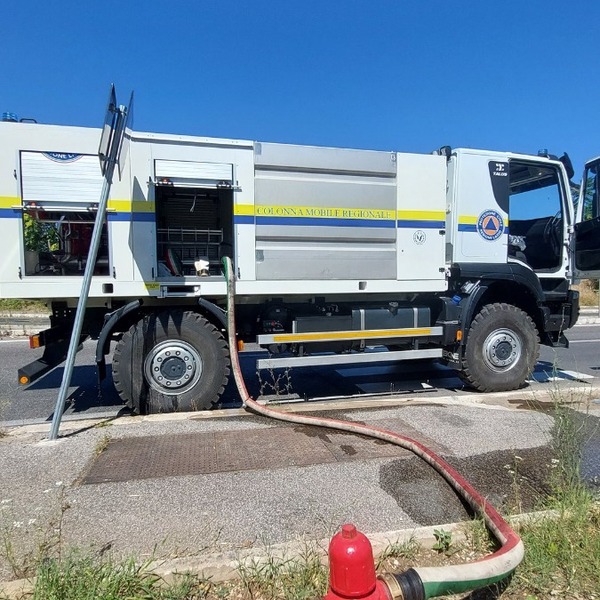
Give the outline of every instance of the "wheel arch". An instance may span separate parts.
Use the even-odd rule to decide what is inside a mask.
[[[97,340],[95,360],[97,367],[98,384],[106,378],[106,365],[105,356],[109,353],[110,342],[113,332],[118,329],[122,330],[128,328],[139,316],[142,299],[137,299],[117,309],[104,315],[104,321]]]
[[[227,315],[226,311],[213,302],[201,297],[198,301],[198,305],[195,311],[201,314],[218,329],[227,330]],[[191,306],[188,310],[192,310]]]
[[[453,275],[459,288],[468,282],[475,282],[467,296],[463,301],[463,307],[461,313],[461,328],[463,345],[466,339],[472,320],[485,304],[500,303],[506,303],[521,309],[531,317],[541,336],[545,330],[545,314],[542,306],[544,295],[540,282],[536,274],[527,267],[516,264],[507,263],[497,265],[487,264],[457,265],[453,271]]]
[[[463,340],[468,331],[471,321],[484,305],[496,303],[504,303],[509,304],[521,309],[530,316],[539,332],[543,332],[544,328],[544,319],[543,312],[538,303],[538,300],[532,292],[532,290],[522,284],[512,281],[495,280],[490,282],[483,283],[468,308],[468,312],[463,321]]]
[[[201,297],[196,305],[143,306],[143,300],[139,299],[134,300],[119,308],[104,315],[104,320],[97,340],[95,361],[97,366],[98,384],[106,378],[106,356],[109,352],[111,339],[114,333],[127,331],[136,321],[145,316],[152,314],[157,315],[166,311],[189,311],[198,313],[218,329],[227,330],[226,312],[214,303]]]

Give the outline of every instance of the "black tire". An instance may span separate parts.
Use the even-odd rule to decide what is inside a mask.
[[[201,315],[193,312],[177,310],[148,315],[132,326],[122,337],[114,351],[112,364],[114,385],[123,400],[136,414],[149,414],[165,412],[181,412],[208,409],[217,402],[225,387],[230,371],[229,351],[222,334]]]
[[[477,390],[483,392],[495,392],[512,390],[521,387],[532,372],[539,357],[539,335],[534,323],[527,313],[515,306],[503,303],[486,304],[472,321],[467,337],[460,376],[463,381]]]

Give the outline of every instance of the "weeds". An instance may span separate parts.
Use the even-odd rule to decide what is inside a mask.
[[[0,299],[0,311],[31,313],[47,313],[49,312],[44,302],[32,300],[8,299]]]
[[[551,483],[555,493],[560,495],[565,491],[569,493],[581,486],[580,470],[584,437],[584,429],[574,410],[557,399],[554,408],[554,423],[551,433],[551,446],[556,460]]]
[[[578,289],[580,294],[580,304],[583,306],[593,306],[597,307],[599,305],[598,292],[598,280],[583,280],[581,283],[574,287]]]
[[[519,473],[519,466],[523,459],[517,455],[513,455],[513,463],[504,465],[504,466],[511,478],[511,497],[510,502],[513,504],[510,507],[512,512],[519,514],[522,512],[522,508],[521,485],[523,481]]]
[[[18,520],[15,516],[8,501],[1,514],[2,518],[0,533],[0,558],[4,561],[14,577],[18,579],[32,576],[39,565],[43,562],[52,558],[60,558],[63,551],[63,528],[65,512],[71,507],[65,499],[65,490],[61,481],[56,483],[59,488],[58,503],[58,511],[50,521],[45,528],[40,527],[36,519]]]
[[[588,597],[600,589],[600,506],[580,479],[580,467],[586,428],[586,416],[579,413],[557,391],[554,395],[553,424],[550,444],[553,454],[550,482],[551,494],[545,501],[543,507],[557,511],[558,515],[556,519],[543,519],[523,526],[521,534],[526,550],[524,561],[517,571],[513,585],[540,598],[553,596],[572,597]]]
[[[96,445],[94,451],[96,457],[97,457],[104,452],[107,448],[111,440],[111,439],[110,435],[106,434],[96,443]]]
[[[483,518],[479,517],[465,523],[465,537],[466,541],[464,545],[465,549],[475,555],[482,556],[497,550],[497,543],[490,535]]]
[[[257,370],[257,374],[260,387],[260,395],[263,396],[268,395],[283,396],[291,394],[293,390],[291,376],[291,369],[287,368],[279,371],[276,373],[274,369],[271,368],[266,370],[268,377],[263,377],[261,370]]]
[[[448,531],[441,529],[437,529],[433,531],[433,535],[436,541],[431,548],[439,553],[448,554],[451,550],[453,544],[452,539],[452,533]]]
[[[265,599],[265,600],[278,598],[293,600],[306,600],[323,596],[327,586],[327,570],[323,565],[317,549],[307,545],[297,558],[292,559],[275,557],[271,554],[263,561],[254,560],[239,565],[240,583],[244,597]]]
[[[172,583],[168,584],[159,576],[148,570],[148,562],[140,565],[131,558],[116,563],[112,559],[86,555],[74,551],[61,560],[46,560],[39,565],[32,598],[36,600],[80,600],[84,599],[105,600],[117,600],[123,598],[137,598],[151,600],[198,600],[207,598],[211,585],[207,580],[187,574],[177,576]]]
[[[545,519],[524,527],[521,534],[526,550],[526,558],[517,573],[517,582],[526,589],[536,594],[548,594],[553,591],[560,594],[573,593],[585,594],[600,590],[600,508],[593,504],[590,493],[582,487],[562,495],[560,502],[560,513],[557,519]]]
[[[379,556],[377,561],[376,568],[379,569],[389,561],[396,565],[398,564],[398,559],[401,559],[411,561],[415,560],[421,549],[420,544],[412,535],[408,540],[401,542],[390,543]]]

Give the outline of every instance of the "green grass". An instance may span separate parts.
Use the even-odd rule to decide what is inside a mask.
[[[99,439],[95,446],[94,453],[96,457],[97,457],[105,451],[111,441],[111,437],[106,433],[101,439]]]
[[[580,487],[569,490],[563,490],[560,496],[553,499],[549,506],[559,511],[559,516],[555,519],[543,519],[525,526],[520,533],[525,547],[525,558],[518,570],[513,585],[520,591],[526,591],[535,599],[555,597],[568,598],[589,598],[591,594],[600,592],[600,507],[585,488]]]
[[[592,418],[573,409],[585,399],[564,398],[557,391],[553,410],[554,423],[551,433],[551,447],[554,455],[552,476],[549,483],[551,490],[542,507],[556,511],[558,516],[554,519],[544,519],[524,526],[521,533],[525,548],[525,558],[517,572],[514,584],[530,593],[531,598],[536,600],[554,596],[565,598],[587,598],[595,592],[600,599],[600,504],[589,489],[582,483],[580,473],[582,450],[589,432],[586,422]]]
[[[6,299],[0,299],[0,311],[12,312],[35,313],[48,313],[49,311],[44,302],[36,300]]]
[[[407,541],[390,543],[382,552],[378,557],[376,563],[378,571],[382,567],[387,567],[389,571],[390,565],[398,565],[398,559],[402,559],[406,561],[414,561],[418,557],[421,550],[421,545],[412,535]]]
[[[240,582],[238,588],[230,590],[231,594],[246,599],[253,599],[258,598],[266,600],[276,599],[291,600],[307,600],[315,598],[320,598],[326,593],[328,577],[327,568],[322,564],[320,556],[316,548],[306,546],[299,556],[292,559],[269,557],[264,561],[259,562],[253,561],[239,566]]]
[[[579,284],[574,287],[580,291],[580,306],[587,306],[598,307],[599,303],[598,292],[598,284],[596,280],[584,280]]]
[[[239,578],[223,583],[213,583],[208,579],[188,573],[174,575],[167,581],[149,570],[149,562],[140,565],[132,558],[119,561],[97,554],[87,554],[74,550],[61,558],[41,560],[37,568],[33,590],[14,600],[216,600],[228,598],[243,600],[306,600],[322,597],[327,590],[327,569],[321,562],[319,552],[307,547],[303,553],[292,559],[277,558],[271,555],[262,561],[250,561],[239,566]],[[5,599],[0,592],[0,600]]]
[[[211,586],[207,581],[187,574],[177,577],[173,582],[167,583],[161,578],[147,569],[147,565],[137,565],[133,559],[117,562],[74,552],[61,560],[45,560],[38,566],[32,600],[113,600],[128,599],[161,600],[197,600],[207,598]]]

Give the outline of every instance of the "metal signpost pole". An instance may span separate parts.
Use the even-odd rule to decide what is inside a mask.
[[[82,287],[78,302],[60,389],[53,417],[49,438],[51,440],[57,439],[60,425],[65,406],[77,351],[79,346],[86,306],[101,238],[114,171],[118,160],[127,121],[128,108],[109,101],[109,111],[113,112],[110,142],[103,164],[104,176],[104,181],[95,222],[83,278]],[[114,86],[110,97],[114,98]]]

